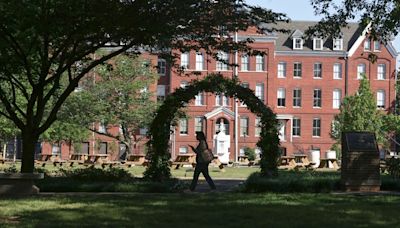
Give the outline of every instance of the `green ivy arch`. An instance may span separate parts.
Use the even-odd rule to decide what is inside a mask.
[[[147,144],[148,150],[149,165],[144,174],[145,178],[157,181],[167,180],[171,177],[169,162],[170,156],[169,149],[170,127],[173,122],[175,114],[188,102],[193,99],[200,92],[224,93],[228,96],[237,98],[246,105],[249,110],[260,118],[261,131],[259,140],[256,145],[262,150],[260,165],[262,174],[266,176],[272,176],[277,175],[277,170],[279,154],[279,141],[277,127],[278,123],[276,119],[276,115],[261,101],[256,97],[251,89],[242,87],[238,80],[226,78],[219,74],[210,74],[202,80],[194,80],[186,88],[179,88],[173,93],[167,96],[162,106],[160,106],[150,127],[148,135],[149,139]]]

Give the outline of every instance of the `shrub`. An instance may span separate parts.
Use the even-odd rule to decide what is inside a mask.
[[[400,177],[400,159],[398,159],[391,157],[387,162],[388,171],[389,175],[393,177],[395,179],[399,179]]]
[[[0,169],[0,172],[9,173],[17,173],[19,172],[14,163],[12,166],[5,168],[4,167],[1,171]]]
[[[69,178],[77,180],[96,181],[111,181],[128,180],[133,179],[133,175],[132,177],[126,170],[119,168],[105,168],[107,169],[96,168],[92,166],[93,167],[68,170],[60,169],[60,171],[63,177]]]
[[[256,157],[255,149],[247,147],[244,148],[244,153],[248,158],[249,161],[253,161],[257,158]]]

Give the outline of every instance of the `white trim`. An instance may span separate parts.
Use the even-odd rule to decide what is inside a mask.
[[[209,119],[221,113],[223,113],[227,115],[229,117],[233,119],[235,115],[235,113],[231,110],[225,107],[221,106],[221,107],[216,108],[212,111],[208,113],[207,113],[203,116],[207,119]]]
[[[354,43],[352,47],[350,48],[348,52],[348,56],[350,57],[354,54],[361,44],[363,44],[364,39],[365,41],[367,31],[370,29],[371,25],[371,23],[369,23],[365,28],[362,33]]]

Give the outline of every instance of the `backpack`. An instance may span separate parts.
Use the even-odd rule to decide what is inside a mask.
[[[210,149],[206,149],[202,151],[200,155],[201,159],[204,163],[209,163],[214,159],[214,155]]]

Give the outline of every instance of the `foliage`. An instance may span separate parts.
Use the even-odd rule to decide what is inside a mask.
[[[360,82],[359,88],[356,94],[344,98],[341,105],[339,114],[335,116],[335,120],[332,127],[331,137],[340,143],[342,132],[355,131],[361,131],[374,132],[376,135],[378,143],[383,146],[387,146],[388,142],[388,134],[396,129],[398,126],[400,118],[391,114],[384,115],[381,111],[377,109],[374,97],[370,87],[369,81],[367,79],[363,78]]]
[[[6,167],[0,170],[0,172],[9,173],[17,173],[19,172],[15,165],[14,164],[8,167]]]
[[[255,150],[254,148],[246,147],[244,149],[244,153],[248,158],[249,161],[254,161],[256,159],[256,155]]]
[[[397,159],[393,157],[389,159],[388,159],[386,163],[387,167],[388,167],[388,171],[389,175],[393,177],[395,179],[400,179],[400,159]]]
[[[315,32],[321,35],[335,35],[340,34],[340,28],[347,25],[348,21],[352,20],[359,16],[360,16],[360,22],[364,27],[371,22],[371,28],[370,30],[371,34],[375,40],[380,40],[389,41],[394,36],[398,34],[400,26],[400,6],[398,0],[387,0],[383,1],[367,0],[351,0],[341,1],[340,3],[330,0],[312,0],[311,2],[315,10],[316,14],[323,15],[324,17],[319,24],[310,31],[311,35]]]
[[[91,166],[91,167],[87,168],[71,169],[66,170],[62,169],[60,171],[63,177],[83,181],[112,181],[129,180],[133,178],[126,170],[118,168],[107,168],[105,169],[97,168]]]
[[[203,49],[210,53],[214,50],[234,50],[251,52],[248,40],[235,43],[231,36],[218,36],[222,24],[228,31],[245,30],[249,27],[258,27],[262,24],[288,20],[285,16],[262,8],[249,6],[242,0],[229,0],[209,1],[187,0],[165,1],[153,0],[145,1],[89,0],[84,1],[76,0],[67,1],[61,0],[25,0],[19,1],[5,0],[0,2],[0,114],[13,122],[20,131],[23,145],[21,172],[32,172],[34,167],[34,147],[39,138],[57,119],[58,111],[78,85],[80,80],[98,65],[128,50],[137,54],[143,50],[154,51],[177,49],[182,50]],[[96,51],[105,47],[111,52],[97,57]],[[272,26],[260,28],[260,32],[272,32],[278,30]],[[170,53],[166,53],[164,58],[171,59],[175,57]]]
[[[170,128],[175,113],[187,103],[194,98],[199,92],[203,92],[223,93],[228,96],[237,98],[246,104],[248,109],[261,118],[260,126],[262,130],[257,145],[262,150],[260,164],[262,175],[271,176],[277,175],[277,171],[279,152],[279,141],[277,129],[277,122],[275,114],[261,101],[255,96],[253,91],[248,88],[242,87],[239,82],[234,79],[225,78],[219,74],[210,74],[202,80],[194,80],[186,88],[179,88],[165,99],[163,105],[159,108],[153,121],[150,127],[148,144],[149,152],[148,154],[150,163],[144,175],[150,179],[160,181],[170,178],[169,158],[170,158],[169,146]]]

